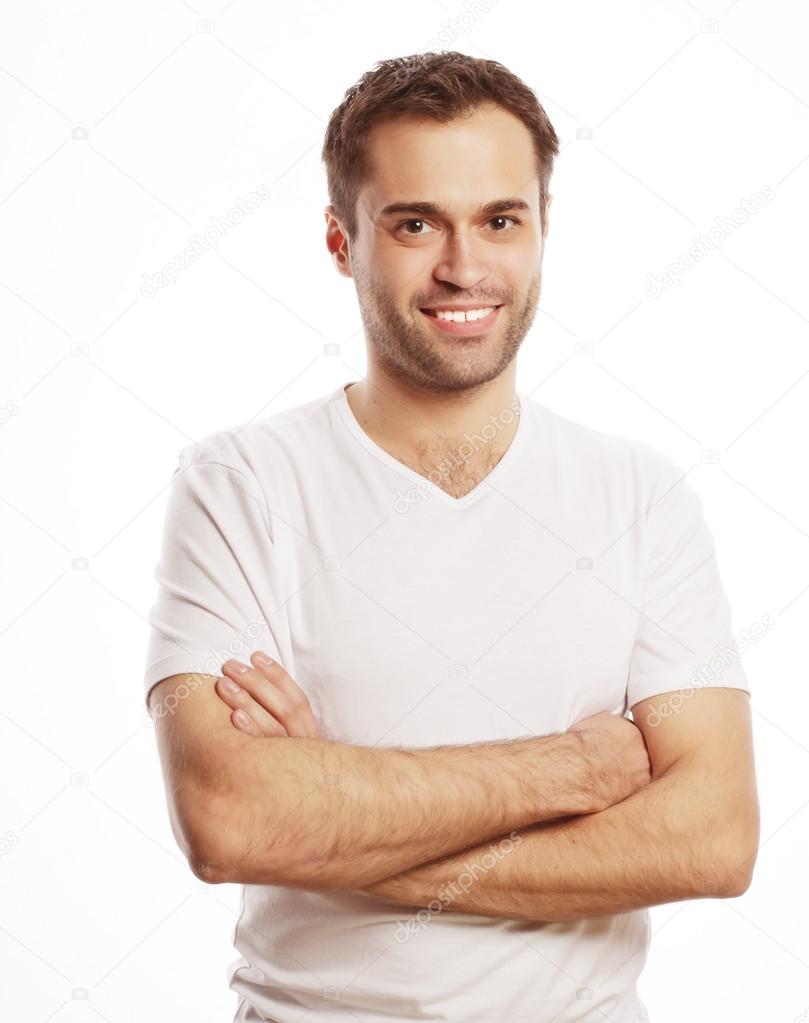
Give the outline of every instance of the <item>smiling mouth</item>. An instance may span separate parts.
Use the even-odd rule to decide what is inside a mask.
[[[470,323],[485,319],[503,304],[494,304],[464,311],[460,310],[446,310],[425,308],[420,310],[427,315],[445,322]]]
[[[492,331],[499,318],[501,305],[495,305],[462,312],[446,311],[445,315],[440,315],[442,310],[421,309],[422,314],[430,320],[430,329],[445,339],[455,339],[470,342],[475,341],[480,342],[492,336]]]

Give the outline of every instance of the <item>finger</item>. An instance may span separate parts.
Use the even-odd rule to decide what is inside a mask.
[[[274,721],[271,729],[262,728],[256,724],[249,711],[240,708],[231,712],[231,723],[241,731],[256,737],[274,737],[287,736],[286,730],[278,723]]]
[[[260,735],[268,736],[288,735],[287,731],[284,725],[270,714],[256,702],[248,691],[240,685],[237,692],[228,687],[234,684],[231,678],[222,677],[217,680],[215,688],[220,698],[234,711],[241,710],[248,715],[249,720]],[[233,723],[239,725],[232,715],[231,719]],[[242,730],[250,731],[243,726]]]
[[[273,660],[268,663],[260,658],[261,651],[251,655],[251,663],[259,670],[289,699],[292,704],[304,702],[308,703],[308,698],[301,688],[278,661]]]
[[[247,691],[250,696],[270,715],[287,728],[290,724],[288,718],[293,709],[291,702],[284,694],[267,676],[264,671],[256,667],[246,666],[246,670],[239,670],[239,662],[227,661],[222,666],[223,673]]]
[[[290,737],[310,737],[319,738],[319,729],[306,696],[277,662],[267,665],[248,667],[231,658],[223,664],[222,671],[243,686],[257,702],[283,726]]]
[[[287,716],[283,719],[293,729],[295,736],[319,737],[320,731],[308,698],[305,693],[278,661],[272,661],[269,665],[262,660],[260,651],[251,656],[251,661],[287,700]]]
[[[225,687],[226,679],[220,679],[216,687],[218,695],[231,709],[231,723],[248,733],[268,737],[283,736],[287,735],[285,727],[270,715],[254,701],[248,692],[242,688],[235,693]],[[242,719],[239,713],[246,715],[246,719]]]
[[[257,737],[261,735],[260,731],[258,727],[247,712],[240,708],[232,712],[230,716],[231,722],[241,731]]]

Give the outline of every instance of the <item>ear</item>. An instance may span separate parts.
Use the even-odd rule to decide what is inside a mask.
[[[543,241],[547,238],[549,223],[549,213],[553,197],[552,193],[548,193],[546,197],[545,209],[543,216]]]
[[[353,276],[351,265],[348,239],[338,218],[333,205],[329,204],[324,210],[327,227],[326,232],[326,244],[329,252],[339,273],[349,278]]]

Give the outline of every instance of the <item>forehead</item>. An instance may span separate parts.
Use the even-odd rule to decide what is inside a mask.
[[[518,118],[500,107],[478,107],[472,114],[441,123],[430,119],[402,116],[376,124],[369,134],[368,151],[370,173],[359,194],[360,206],[373,218],[388,204],[405,199],[434,201],[447,208],[470,213],[491,197],[519,195],[535,205],[538,185],[535,154],[530,132]]]

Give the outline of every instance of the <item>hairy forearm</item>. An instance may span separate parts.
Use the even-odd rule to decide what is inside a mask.
[[[725,813],[707,800],[707,778],[695,770],[674,768],[624,800],[595,814],[530,826],[500,843],[482,844],[362,888],[375,897],[415,907],[443,907],[451,911],[514,919],[557,922],[611,914],[689,898],[740,894],[751,866],[751,852],[741,840],[734,846]]]
[[[314,739],[258,739],[246,742],[237,757],[238,765],[223,797],[206,807],[207,816],[220,837],[212,844],[212,880],[248,883],[267,883],[321,890],[357,888],[532,823],[589,811],[587,760],[576,734],[564,734],[509,742],[419,749],[371,748]]]

